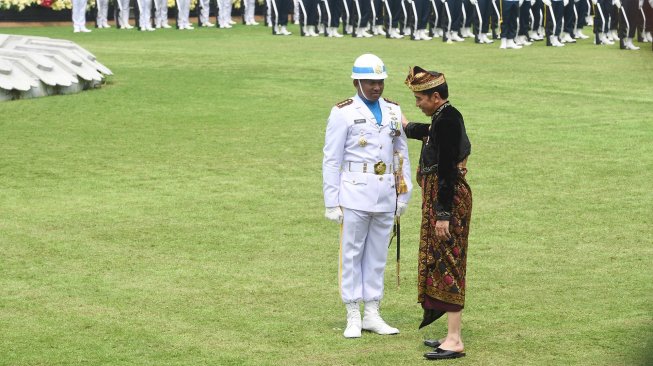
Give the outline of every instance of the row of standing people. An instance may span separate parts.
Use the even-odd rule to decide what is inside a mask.
[[[414,40],[428,40],[437,37],[448,43],[461,42],[466,38],[474,38],[476,43],[489,44],[500,38],[500,49],[518,49],[544,39],[548,46],[560,47],[589,37],[582,33],[583,27],[594,24],[594,44],[609,45],[619,40],[622,49],[640,49],[632,42],[637,33],[639,42],[653,42],[653,0],[294,0],[294,17],[302,36],[315,36],[342,37],[346,35],[362,38],[378,35],[394,38],[409,37]],[[141,31],[152,31],[156,28],[169,28],[167,0],[136,0],[137,26]],[[291,35],[287,28],[289,14],[293,5],[293,0],[266,0],[266,24],[272,28],[275,35]],[[193,29],[190,18],[190,0],[176,0],[177,28],[183,30]],[[231,28],[235,22],[231,19],[232,5],[231,0],[217,0],[218,12],[216,24],[220,28]],[[91,32],[85,26],[85,7],[85,1],[73,0],[73,20],[75,32]],[[123,29],[134,28],[129,24],[130,0],[117,0],[116,14],[117,26]],[[217,26],[209,21],[210,0],[199,0],[198,5],[198,25],[205,27]],[[97,0],[96,27],[108,28],[108,0]],[[245,0],[242,21],[247,25],[258,25],[255,19],[255,0]],[[338,32],[342,24],[342,34]]]
[[[381,35],[390,38],[403,38],[407,36],[414,40],[428,40],[437,37],[448,43],[461,42],[466,38],[474,38],[476,43],[486,44],[500,38],[500,49],[518,49],[544,39],[548,46],[560,47],[580,39],[590,38],[582,32],[583,27],[594,24],[594,44],[607,45],[619,41],[623,49],[638,49],[632,42],[637,33],[639,42],[653,42],[653,0],[443,0],[296,0],[298,4],[295,17],[299,23],[302,36],[317,36],[323,34],[329,37],[341,37],[346,34],[361,38]],[[290,35],[286,28],[288,0],[272,0],[272,13],[273,34]],[[342,34],[338,32],[342,24]]]
[[[136,12],[136,27],[142,31],[153,31],[159,28],[172,28],[169,23],[168,4],[167,0],[137,0],[132,4],[133,0],[116,0],[116,26],[121,29],[131,29],[135,28],[129,22],[131,9]],[[217,0],[218,13],[215,25],[211,22],[210,15],[211,0],[198,0],[198,26],[207,27],[231,28],[235,23],[232,18],[232,0]],[[92,31],[86,27],[86,0],[73,0],[72,10],[73,29],[75,33],[85,33]],[[176,18],[176,28],[183,30],[190,30],[195,29],[190,21],[191,5],[190,0],[176,0],[175,4]],[[109,8],[109,0],[96,0],[96,28],[111,28],[108,22]],[[255,18],[255,0],[243,0],[243,23],[247,25],[259,25]]]

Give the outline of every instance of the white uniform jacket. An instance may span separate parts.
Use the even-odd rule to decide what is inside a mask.
[[[351,209],[372,212],[394,212],[396,208],[396,201],[408,203],[412,191],[411,168],[408,155],[407,140],[401,124],[401,110],[399,106],[382,98],[379,101],[382,114],[382,122],[379,127],[373,114],[357,94],[350,99],[343,101],[332,108],[327,124],[325,139],[323,165],[323,187],[325,207],[334,207],[339,206]],[[397,196],[395,188],[395,179],[393,173],[393,155],[396,150],[403,158],[403,175],[408,191]],[[387,168],[382,174],[375,174],[374,165],[379,162],[384,162]],[[398,136],[391,135],[393,129],[400,131]]]

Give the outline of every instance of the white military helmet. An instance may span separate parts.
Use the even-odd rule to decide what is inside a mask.
[[[353,66],[351,78],[354,79],[382,80],[387,78],[386,68],[382,60],[378,57],[372,54],[363,54],[356,59]]]

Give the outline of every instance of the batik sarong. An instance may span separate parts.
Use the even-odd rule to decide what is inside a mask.
[[[465,283],[468,240],[472,207],[472,192],[465,179],[466,169],[462,168],[459,172],[455,188],[449,230],[452,238],[445,240],[438,240],[436,236],[436,217],[435,206],[438,190],[438,179],[437,174],[421,175],[419,171],[417,175],[422,191],[422,218],[420,234],[418,273],[418,301],[425,310],[425,320],[429,309],[440,314],[428,324],[446,312],[455,312],[463,309],[465,300]]]

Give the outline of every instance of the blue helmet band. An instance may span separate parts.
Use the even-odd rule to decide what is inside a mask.
[[[355,66],[352,68],[352,72],[354,73],[361,74],[374,74],[376,73],[373,67],[359,67]],[[386,72],[386,69],[384,64],[382,72]]]

